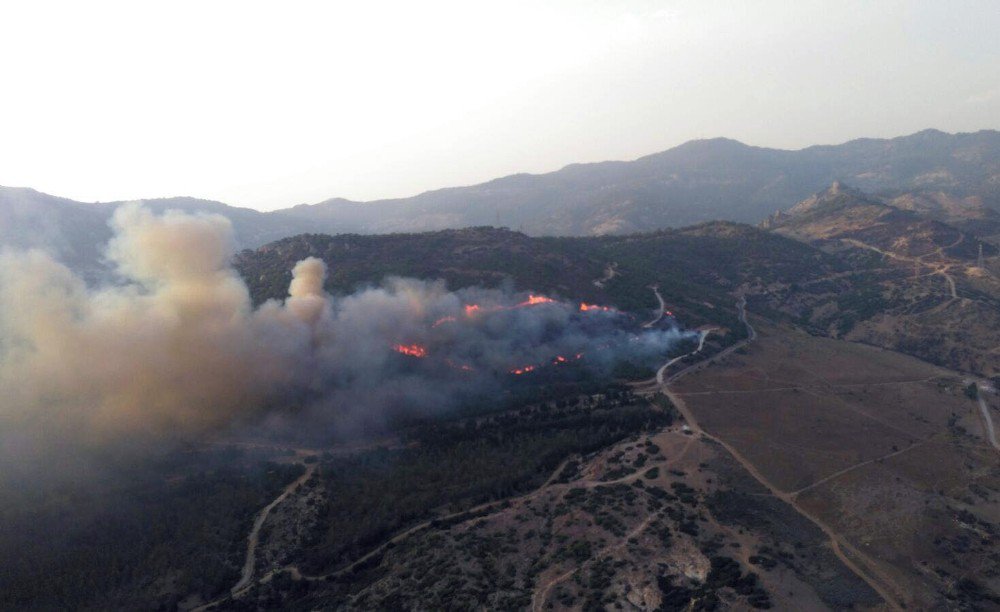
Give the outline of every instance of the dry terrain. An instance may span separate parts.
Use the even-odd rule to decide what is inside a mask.
[[[846,554],[899,604],[918,609],[987,606],[1000,603],[1000,557],[996,540],[1000,526],[1000,456],[988,443],[976,401],[966,395],[968,380],[910,357],[862,345],[839,342],[759,323],[760,339],[717,365],[678,380],[672,388],[704,430],[735,449],[803,513],[829,528],[848,548]]]
[[[376,566],[312,586],[311,600],[350,609],[386,609],[402,605],[424,609],[595,609],[608,605],[618,609],[677,609],[716,601],[730,609],[769,607],[801,610],[880,607],[880,597],[831,554],[822,532],[760,486],[718,445],[675,426],[650,436],[637,437],[562,466],[553,479],[538,490],[449,525],[447,520],[397,541]]]

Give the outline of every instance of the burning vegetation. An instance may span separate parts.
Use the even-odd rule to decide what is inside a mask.
[[[585,368],[607,373],[621,360],[656,361],[677,341],[691,335],[675,328],[639,329],[626,317],[589,316],[615,309],[545,296],[479,288],[448,290],[444,283],[388,277],[383,285],[336,298],[324,292],[326,265],[315,257],[295,264],[287,298],[253,306],[246,286],[229,264],[233,245],[231,224],[224,217],[170,212],[161,216],[135,206],[120,208],[113,219],[116,234],[107,251],[124,283],[93,289],[64,266],[44,254],[7,252],[0,257],[0,345],[11,349],[0,353],[0,395],[8,399],[0,408],[0,449],[5,436],[29,435],[19,429],[35,428],[31,434],[59,445],[75,438],[109,440],[134,438],[135,434],[183,436],[268,418],[296,403],[298,418],[308,418],[316,430],[381,426],[388,417],[404,411],[426,414],[450,409],[473,397],[503,394],[506,376],[551,370],[587,358]]]
[[[418,344],[409,344],[405,345],[401,344],[397,344],[393,346],[395,351],[404,355],[411,356],[409,357],[423,358],[427,357],[428,353],[426,348]]]
[[[579,308],[580,312],[620,312],[616,309],[611,307],[585,303],[581,302]]]

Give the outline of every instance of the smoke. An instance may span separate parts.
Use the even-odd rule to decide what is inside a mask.
[[[651,330],[636,336],[624,314],[498,290],[470,289],[449,292],[443,283],[393,278],[379,285],[336,300],[322,290],[327,267],[313,257],[296,263],[287,299],[253,308],[246,286],[229,264],[234,245],[231,224],[221,216],[169,212],[159,217],[138,206],[125,206],[115,212],[107,255],[121,282],[95,290],[50,256],[37,251],[0,253],[0,445],[6,454],[22,454],[26,448],[56,443],[96,447],[125,439],[182,438],[212,429],[261,421],[267,415],[279,414],[335,427],[361,422],[378,424],[391,415],[420,414],[448,409],[463,397],[505,386],[518,371],[535,375],[579,361],[603,369],[621,357],[647,358],[661,354],[685,334],[676,330]]]

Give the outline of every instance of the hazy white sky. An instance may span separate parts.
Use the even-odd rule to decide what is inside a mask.
[[[545,172],[573,162],[634,158],[701,137],[727,136],[755,145],[794,148],[867,136],[889,137],[933,127],[952,132],[1000,127],[1000,1],[673,1],[333,2],[173,1],[165,2],[49,1],[0,2],[0,182],[87,201],[189,195],[267,210],[337,196],[363,200],[410,195],[432,188],[473,183],[516,172]]]

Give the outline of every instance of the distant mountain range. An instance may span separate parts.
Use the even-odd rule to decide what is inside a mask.
[[[993,220],[1000,207],[1000,132],[993,130],[956,134],[928,130],[895,139],[861,139],[834,146],[817,146],[791,151],[754,147],[724,138],[694,141],[632,161],[570,165],[556,172],[537,175],[517,174],[478,185],[430,191],[410,198],[364,202],[335,199],[266,213],[193,198],[143,200],[153,210],[175,209],[223,214],[232,220],[241,248],[254,248],[281,238],[302,233],[371,234],[424,231],[489,225],[516,228],[530,235],[606,235],[685,226],[708,220],[725,220],[755,223],[810,196],[838,180],[904,208],[976,226]],[[81,269],[97,268],[103,243],[111,236],[106,221],[119,202],[93,204],[76,202],[23,188],[0,187],[0,245],[47,248]]]

